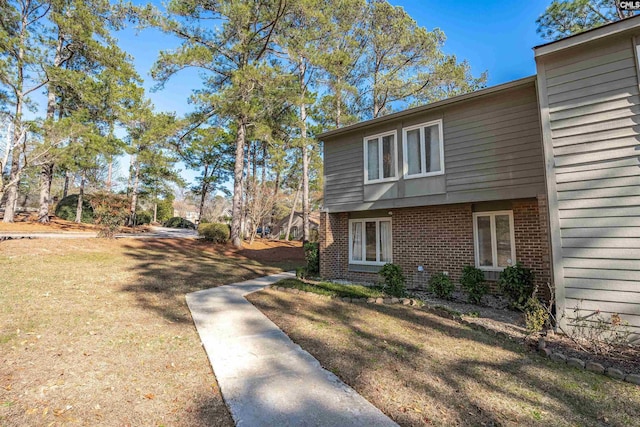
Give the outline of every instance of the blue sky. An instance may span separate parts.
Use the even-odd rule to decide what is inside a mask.
[[[443,30],[447,38],[443,50],[446,54],[455,54],[460,61],[465,59],[470,63],[473,74],[477,76],[484,71],[488,72],[488,87],[535,74],[535,66],[532,47],[545,42],[536,33],[536,20],[552,0],[532,0],[525,2],[509,0],[461,0],[453,1],[431,0],[389,0],[392,4],[403,7],[419,24],[430,30],[437,28]],[[152,91],[154,83],[149,73],[160,51],[179,46],[178,40],[151,28],[138,32],[132,27],[117,34],[121,47],[133,57],[136,68],[144,80],[148,95],[158,110],[184,115],[192,109],[188,102],[188,98],[192,91],[200,87],[200,79],[197,70],[184,70],[173,77],[163,89]],[[191,182],[196,173],[183,169],[182,175]],[[121,168],[128,164],[128,159],[122,159]],[[138,0],[135,3],[143,4],[147,2]]]

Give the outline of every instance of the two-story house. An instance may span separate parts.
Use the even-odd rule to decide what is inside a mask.
[[[550,282],[555,284],[558,310],[570,316],[571,307],[620,314],[633,325],[640,327],[640,176],[638,44],[640,40],[640,17],[635,17],[535,48],[537,75],[320,134],[324,146],[325,199],[320,228],[321,276],[369,282],[378,281],[377,271],[389,261],[402,266],[410,287],[425,286],[431,274],[444,271],[457,281],[465,264],[483,269],[488,280],[496,280],[501,270],[518,262],[533,269],[542,293]]]
[[[535,77],[516,81],[375,119],[322,134],[325,172],[325,222],[320,226],[323,236],[321,251],[323,277],[374,281],[381,266],[390,261],[402,266],[410,286],[425,286],[430,274],[446,271],[456,281],[464,265],[475,265],[486,271],[488,279],[494,279],[503,268],[518,261],[533,268],[540,283],[546,283],[549,277],[543,149]]]

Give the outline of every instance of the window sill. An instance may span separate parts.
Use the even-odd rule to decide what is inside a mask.
[[[379,263],[371,264],[358,264],[348,263],[348,272],[374,273],[378,273],[382,268],[385,264],[377,264]]]
[[[480,270],[486,272],[501,272],[505,269],[504,267],[500,268],[482,267],[476,267]]]
[[[424,174],[404,175],[403,177],[405,180],[421,178],[432,177],[444,175],[444,171],[440,172],[437,172],[425,174]]]
[[[392,182],[398,181],[400,179],[397,177],[392,177],[394,178],[389,178],[377,180],[365,180],[364,183],[366,185],[374,184],[378,184]]]

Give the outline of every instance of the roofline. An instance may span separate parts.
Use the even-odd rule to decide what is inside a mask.
[[[536,75],[531,76],[479,90],[465,94],[456,96],[421,106],[409,109],[361,122],[341,128],[323,132],[316,137],[321,140],[374,125],[401,118],[410,115],[461,102],[502,91],[512,89],[521,86],[527,85],[536,81]]]
[[[584,43],[601,39],[607,37],[633,29],[640,26],[640,15],[635,15],[630,17],[595,28],[551,42],[540,45],[534,47],[534,54],[535,58],[545,55],[576,46]]]

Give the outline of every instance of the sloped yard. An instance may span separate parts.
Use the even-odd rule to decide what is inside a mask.
[[[260,243],[238,252],[231,248],[218,248],[191,240],[122,240],[112,241],[92,239],[55,241],[44,239],[0,242],[0,426],[83,425],[92,426],[233,426],[184,300],[185,293],[294,268],[302,263],[302,251],[299,244]]]
[[[467,327],[456,322],[411,307],[347,303],[310,296],[270,290],[250,295],[249,299],[288,334],[292,339],[316,357],[324,367],[332,371],[397,422],[406,426],[433,425],[445,426],[458,425],[542,425],[546,426],[601,425],[638,425],[640,418],[640,387],[607,378],[603,376],[559,365],[525,351],[522,346]]]

